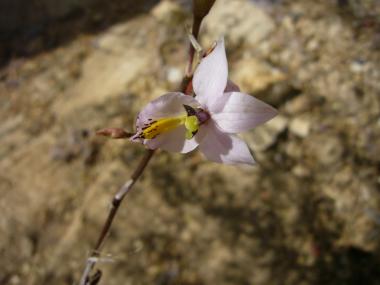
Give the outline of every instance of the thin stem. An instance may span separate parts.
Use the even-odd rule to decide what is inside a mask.
[[[106,128],[96,131],[96,135],[104,136],[109,137],[115,139],[125,139],[130,137],[133,136],[133,133],[130,133],[121,128]]]
[[[84,270],[81,278],[80,285],[85,285],[89,284],[94,285],[100,281],[100,277],[96,279],[96,281],[90,283],[88,282],[89,274],[94,267],[97,262],[101,247],[105,241],[115,217],[118,210],[122,202],[125,197],[130,191],[135,183],[139,178],[145,169],[152,157],[155,152],[154,150],[147,150],[143,158],[140,162],[138,166],[131,176],[131,179],[125,183],[115,195],[112,201],[110,210],[107,217],[96,244],[92,251],[91,256],[87,260],[86,266]]]
[[[189,50],[189,59],[186,71],[186,77],[191,77],[195,50],[194,46],[190,43]],[[192,34],[197,41],[202,21],[203,18],[195,18],[193,22],[192,29]]]
[[[99,237],[95,247],[94,246],[93,254],[97,254],[108,233],[113,221],[116,214],[122,201],[132,188],[136,181],[141,175],[148,164],[154,153],[154,150],[147,150],[143,158],[134,172],[131,176],[131,179],[124,184],[121,188],[115,195],[112,201],[110,211]]]
[[[193,64],[195,51],[194,45],[190,42],[189,47],[189,57],[185,75],[182,80],[180,87],[180,89],[184,94],[189,95],[187,91],[188,91],[187,88],[192,79],[193,68]],[[192,29],[192,34],[197,41],[201,25],[203,18],[195,18],[193,22]]]

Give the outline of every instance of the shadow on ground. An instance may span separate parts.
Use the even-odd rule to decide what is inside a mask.
[[[14,57],[27,57],[65,44],[79,35],[97,33],[118,22],[125,21],[139,15],[139,14],[148,12],[160,0],[144,0],[140,1],[126,0],[107,1],[97,0],[73,1],[49,1],[41,0],[29,1],[19,0],[15,1],[11,0],[0,1],[0,66],[4,64]]]

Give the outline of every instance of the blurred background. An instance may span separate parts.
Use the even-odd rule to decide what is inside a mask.
[[[217,0],[202,28],[201,43],[208,48],[221,34],[225,36],[231,78],[247,93],[254,95],[279,109],[279,115],[269,123],[243,135],[255,154],[258,164],[255,168],[224,166],[205,161],[197,151],[187,155],[159,152],[120,209],[103,252],[114,261],[99,264],[104,274],[101,284],[155,284],[159,285],[240,284],[380,284],[380,0],[283,0]],[[144,152],[144,147],[120,140],[109,140],[93,136],[94,130],[106,127],[123,127],[132,131],[135,115],[149,100],[177,88],[185,67],[188,45],[185,28],[191,23],[191,1],[149,0],[144,1],[116,0],[111,1],[89,0],[0,0],[0,284],[76,284],[83,269],[85,260],[95,242],[108,210],[111,197],[128,178]]]

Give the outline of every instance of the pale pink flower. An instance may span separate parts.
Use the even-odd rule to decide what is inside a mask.
[[[228,80],[228,68],[223,38],[220,39],[212,52],[203,59],[195,71],[192,83],[196,98],[178,92],[166,94],[152,101],[139,113],[136,123],[137,132],[130,140],[141,142],[151,149],[161,148],[168,151],[186,153],[194,150],[197,146],[207,159],[216,162],[230,164],[254,164],[254,160],[246,143],[234,134],[249,130],[273,118],[278,113],[274,108],[250,95],[240,93],[238,87]]]

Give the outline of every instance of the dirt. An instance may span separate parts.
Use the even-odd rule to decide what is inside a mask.
[[[225,36],[231,77],[243,90],[277,107],[280,115],[269,123],[243,135],[252,149],[258,164],[254,167],[225,166],[206,161],[197,151],[185,155],[158,152],[133,191],[122,205],[103,251],[99,268],[103,271],[102,284],[380,284],[379,235],[380,231],[380,67],[378,1],[274,1],[218,0],[202,28],[201,43],[207,47],[221,35]],[[112,196],[127,179],[144,153],[144,147],[124,140],[112,140],[94,136],[94,130],[105,127],[123,127],[131,131],[136,114],[149,100],[176,88],[184,71],[187,50],[186,27],[191,22],[188,1],[163,1],[155,5],[150,2],[129,17],[122,17],[117,9],[91,26],[90,18],[97,11],[105,11],[103,6],[92,8],[84,18],[70,18],[53,23],[49,29],[70,30],[70,35],[50,46],[48,39],[51,32],[39,34],[31,41],[14,36],[0,71],[0,254],[0,284],[77,284],[86,260],[104,221]],[[22,47],[33,52],[19,52]]]

